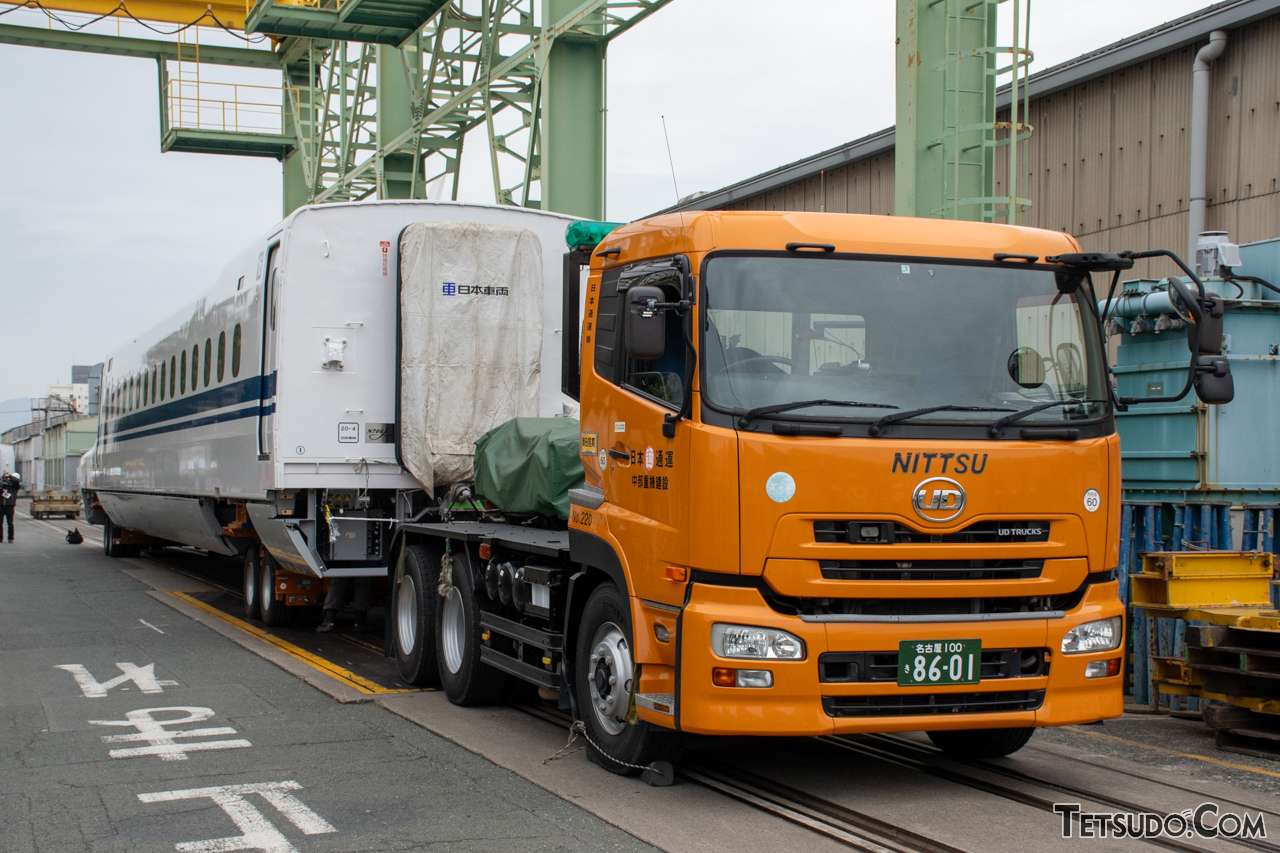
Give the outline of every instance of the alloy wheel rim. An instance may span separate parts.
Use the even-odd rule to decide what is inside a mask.
[[[262,612],[266,613],[271,611],[275,605],[274,592],[274,574],[265,563],[259,571],[260,579],[260,607]]]
[[[244,593],[246,606],[251,608],[256,604],[257,598],[257,572],[254,571],[254,564],[247,561],[246,565],[244,581]]]
[[[413,653],[416,640],[416,634],[418,618],[418,607],[416,586],[411,576],[406,574],[402,580],[397,597],[397,618],[398,638],[402,654],[408,656]]]
[[[587,678],[592,710],[597,722],[604,731],[615,736],[623,732],[627,724],[625,719],[631,686],[632,660],[628,642],[624,633],[616,624],[609,622],[601,626],[596,632],[588,662]]]
[[[463,653],[465,646],[465,628],[461,596],[457,588],[450,586],[442,607],[440,622],[441,626],[441,644],[446,665],[450,673],[458,673],[462,667]]]

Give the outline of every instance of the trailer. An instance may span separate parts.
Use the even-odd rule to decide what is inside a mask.
[[[45,519],[57,515],[70,519],[78,518],[80,511],[80,499],[73,493],[54,490],[47,490],[32,493],[31,500],[31,514],[34,519]]]
[[[1083,254],[1070,235],[1001,225],[837,214],[709,212],[664,215],[616,228],[515,209],[411,202],[305,208],[231,265],[208,298],[107,359],[105,411],[86,499],[102,509],[109,556],[174,541],[244,558],[246,612],[270,625],[316,603],[333,578],[373,577],[388,601],[391,653],[408,683],[439,686],[459,706],[505,701],[526,683],[573,713],[602,767],[629,774],[677,757],[683,734],[789,736],[923,730],[948,753],[990,757],[1017,751],[1038,727],[1092,722],[1121,714],[1124,619],[1116,580],[1121,475],[1114,409],[1143,401],[1116,397],[1109,381],[1093,273],[1131,268],[1134,256]],[[1177,288],[1190,320],[1187,386],[1209,404],[1231,400],[1230,366],[1222,356],[1218,306],[1191,273]]]

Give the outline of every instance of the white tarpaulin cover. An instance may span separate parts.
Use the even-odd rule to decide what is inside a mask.
[[[410,224],[400,236],[401,377],[399,449],[406,468],[425,488],[472,480],[474,442],[489,430],[512,418],[537,416],[543,327],[543,266],[540,240],[531,230],[507,225],[436,221]]]

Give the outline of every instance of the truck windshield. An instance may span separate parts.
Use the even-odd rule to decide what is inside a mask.
[[[777,417],[876,420],[890,410],[938,409],[911,415],[912,423],[940,420],[987,423],[1005,415],[1057,402],[1020,420],[1028,423],[1099,418],[1105,413],[1107,388],[1096,323],[1086,292],[1060,294],[1054,270],[1021,265],[865,260],[816,256],[727,255],[709,258],[704,268],[704,395],[713,407],[738,413],[804,401],[858,401],[862,406],[844,408],[828,403],[791,409]]]

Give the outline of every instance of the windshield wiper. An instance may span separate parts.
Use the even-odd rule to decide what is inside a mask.
[[[1083,398],[1079,399],[1058,400],[1032,407],[1001,418],[990,425],[989,432],[992,438],[996,438],[1007,425],[1042,411],[1059,406],[1080,405],[1082,406],[1087,403],[1110,403],[1110,400],[1104,399]]]
[[[795,409],[813,406],[836,406],[870,408],[886,408],[895,409],[899,407],[888,404],[882,404],[854,401],[844,401],[824,399],[801,401],[754,408],[744,413],[738,420],[739,428],[746,428],[750,422],[763,415],[775,414]]]
[[[1016,411],[1008,408],[979,407],[948,405],[941,405],[900,412],[884,416],[871,425],[868,431],[870,436],[877,437],[883,434],[884,427],[890,424],[922,415],[940,411]]]

